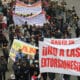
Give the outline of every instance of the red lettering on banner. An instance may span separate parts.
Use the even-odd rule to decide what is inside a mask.
[[[67,49],[66,52],[66,56],[69,57],[69,49]]]
[[[65,45],[68,44],[67,40],[51,40],[51,44],[61,45]]]
[[[36,54],[34,53],[36,53],[36,49],[34,48],[30,48],[30,53]]]
[[[78,71],[80,72],[80,62],[68,60],[62,60],[54,58],[42,58],[41,61],[41,67],[45,67],[43,68],[48,67],[49,67],[53,68],[51,67],[56,68],[61,68],[67,70],[68,69]]]
[[[41,67],[46,67],[46,58],[42,58],[41,61]]]
[[[42,50],[42,54],[43,56],[52,55],[57,56],[57,53],[58,49],[56,48],[54,48],[50,46],[46,47],[43,47]]]
[[[42,49],[42,54],[43,56],[47,56],[47,49],[48,48],[44,47]]]
[[[69,40],[69,44],[74,44],[75,43],[74,40]]]
[[[61,68],[63,63],[59,58],[57,61],[57,67],[60,68]]]
[[[66,65],[68,69],[71,69],[71,61],[66,61],[68,62],[64,64]]]
[[[70,49],[72,50],[68,49],[66,51],[66,56],[69,57],[80,57],[80,48],[75,48],[77,49]]]
[[[36,49],[34,48],[32,48],[28,46],[23,45],[25,46],[22,47],[22,51],[25,53],[29,53],[34,54],[36,53]]]
[[[74,44],[75,43],[74,40],[51,40],[51,44],[61,45],[65,45]]]
[[[45,56],[51,55],[56,56],[58,56],[58,55],[59,54],[59,57],[60,56],[64,56],[62,57],[66,56],[63,54],[66,54],[67,57],[80,57],[80,48],[72,49],[65,49],[67,50],[61,49],[59,50],[59,49],[55,48],[54,48],[50,46],[46,47],[43,47],[42,51],[42,55]],[[26,49],[26,50],[28,49],[24,48],[22,49]],[[34,48],[33,51],[34,52],[35,52]],[[60,52],[58,53],[58,49],[59,51]],[[64,53],[64,52],[65,52],[66,53]]]
[[[57,50],[58,52],[57,48],[54,48],[50,46],[49,45],[47,50],[48,52],[47,51],[48,55],[52,55],[57,56]]]
[[[23,46],[22,51],[24,52],[28,52],[28,50],[26,46]]]
[[[78,66],[79,64],[78,70],[80,73],[80,61],[79,63]]]
[[[57,61],[57,59],[53,59],[49,60],[51,61],[50,67],[57,67],[57,63],[56,65]],[[50,58],[49,57],[49,59],[50,59]]]
[[[49,46],[48,47],[47,52],[48,50],[48,55],[51,55],[53,52],[53,47]]]
[[[74,64],[73,69],[78,71],[78,69],[77,65],[78,65],[76,61],[73,61],[73,65],[72,63],[73,66]]]
[[[60,53],[59,56],[64,56],[64,49],[60,49]]]
[[[62,45],[66,45],[68,41],[66,40],[62,40],[61,46]]]
[[[50,58],[48,58],[46,59],[47,63],[46,61],[46,66],[49,67],[50,65]]]
[[[80,48],[77,48],[76,51],[75,55],[76,53],[76,57],[80,57]]]
[[[70,57],[75,57],[75,49],[71,49],[70,52]]]

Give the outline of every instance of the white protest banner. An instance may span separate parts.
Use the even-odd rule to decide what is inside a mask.
[[[29,17],[30,14],[34,15],[42,12],[42,8],[41,1],[39,1],[31,5],[26,4],[20,1],[17,1],[15,6],[15,10],[14,13],[20,15],[28,15]]]
[[[64,74],[68,74],[73,75],[80,76],[80,44],[65,45],[55,45],[45,42],[47,43],[43,42],[39,42],[39,57],[40,71],[41,73],[48,72],[59,73]]]
[[[14,39],[10,52],[10,54],[9,55],[12,60],[15,61],[16,53],[17,53],[20,48],[24,54],[33,55],[37,54],[36,53],[36,51],[38,48],[29,44],[19,40],[15,39]]]
[[[59,45],[67,45],[76,44],[80,44],[80,38],[76,38],[66,39],[60,39],[48,38],[44,38],[44,41],[48,42],[52,44]]]
[[[26,17],[15,15],[13,15],[14,24],[16,25],[20,25],[21,26],[22,25],[27,21],[28,24],[31,25],[35,25],[33,24],[43,26],[44,23],[46,23],[45,14],[43,13],[41,13],[36,16],[28,18]]]
[[[14,13],[13,16],[13,20],[15,25],[21,25],[19,26],[23,25],[27,20],[27,23],[30,25],[35,25],[33,24],[43,26],[44,23],[46,23],[45,13],[42,11],[42,6],[41,1],[39,1],[31,5],[26,4],[20,1],[17,1],[15,7],[15,9],[13,13]]]

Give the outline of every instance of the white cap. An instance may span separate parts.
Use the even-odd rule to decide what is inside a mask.
[[[15,75],[13,74],[11,74],[10,77],[11,79],[15,79]]]

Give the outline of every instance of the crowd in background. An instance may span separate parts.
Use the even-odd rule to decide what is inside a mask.
[[[5,72],[8,71],[7,64],[8,64],[9,50],[12,44],[14,39],[17,39],[38,47],[38,42],[44,40],[44,38],[54,38],[59,39],[72,38],[73,36],[72,28],[74,30],[75,36],[76,37],[80,37],[80,20],[76,12],[74,5],[71,10],[66,8],[67,3],[63,1],[59,5],[57,1],[52,1],[52,2],[49,0],[42,0],[42,7],[46,14],[47,23],[43,23],[45,24],[42,26],[30,25],[27,24],[27,20],[22,26],[14,25],[13,19],[12,16],[12,9],[13,11],[12,5],[13,5],[16,3],[14,2],[4,5],[0,2],[0,47],[1,47],[3,52],[3,56],[1,57],[0,58],[0,80],[5,80]],[[14,71],[15,79],[9,79],[10,80],[41,80],[39,79],[43,78],[43,80],[47,80],[47,76],[48,76],[50,80],[54,80],[55,78],[55,73],[44,73],[40,74],[39,69],[39,56],[38,49],[34,59],[32,56],[24,55],[23,54],[20,49],[18,54],[17,52],[17,54],[15,60],[15,61],[12,66],[13,71]],[[65,75],[63,76],[64,80],[70,80],[70,75]],[[4,34],[7,30],[8,31],[9,41]],[[4,67],[2,67],[3,65],[4,63]],[[4,76],[3,79],[2,78],[2,76]],[[79,80],[80,80],[79,76],[78,79]],[[4,60],[1,59],[5,58],[4,59]],[[13,78],[14,78],[14,76],[12,76]],[[37,1],[39,0],[34,0]],[[3,68],[5,69],[2,69]]]

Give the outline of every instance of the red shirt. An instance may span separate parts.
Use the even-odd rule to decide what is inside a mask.
[[[32,78],[32,80],[36,80],[37,78],[37,76],[33,75]]]

